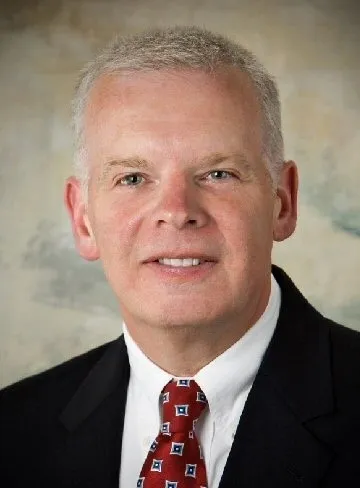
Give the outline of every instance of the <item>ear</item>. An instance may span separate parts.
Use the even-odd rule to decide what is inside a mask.
[[[99,253],[94,234],[91,227],[87,210],[87,207],[79,180],[74,177],[70,177],[66,181],[64,196],[64,201],[70,217],[74,237],[77,249],[80,255],[85,259],[91,261],[99,259]]]
[[[274,209],[273,222],[273,239],[276,241],[282,241],[291,236],[294,232],[296,227],[297,217],[298,187],[298,172],[295,162],[291,161],[286,161],[283,166],[279,181]]]

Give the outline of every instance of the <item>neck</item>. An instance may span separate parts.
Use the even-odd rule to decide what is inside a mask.
[[[124,314],[124,319],[131,336],[145,355],[154,363],[162,369],[175,377],[192,377],[208,364],[238,341],[259,319],[264,312],[269,300],[271,286],[269,284],[259,298],[256,304],[252,302],[253,308],[236,315],[233,320],[220,319],[215,323],[188,326],[174,325],[162,327],[146,324],[140,324]]]

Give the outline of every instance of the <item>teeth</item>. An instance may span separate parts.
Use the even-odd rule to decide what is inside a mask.
[[[175,259],[165,258],[161,258],[158,260],[160,264],[177,267],[186,267],[195,266],[200,264],[200,259],[195,258]]]

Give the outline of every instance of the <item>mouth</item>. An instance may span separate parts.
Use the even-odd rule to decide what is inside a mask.
[[[166,277],[173,279],[204,278],[214,267],[217,262],[217,260],[207,255],[202,254],[192,255],[188,254],[184,255],[178,254],[171,254],[173,255],[161,256],[157,255],[145,261],[144,264],[148,265],[149,269],[153,270],[162,279],[166,279]]]
[[[144,264],[159,264],[163,266],[178,267],[190,267],[199,266],[206,263],[215,263],[217,259],[205,253],[201,253],[195,252],[193,253],[187,252],[183,254],[178,252],[170,252],[172,253],[157,254],[150,257],[143,261]]]
[[[156,260],[154,261],[159,263],[160,265],[164,265],[174,267],[189,267],[198,266],[206,262],[208,260],[192,257],[188,258],[168,258],[164,257]]]

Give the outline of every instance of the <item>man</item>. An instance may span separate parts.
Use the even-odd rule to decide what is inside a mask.
[[[283,241],[294,233],[297,215],[297,168],[293,161],[284,161],[278,95],[275,82],[249,51],[223,38],[196,27],[153,31],[117,40],[84,69],[74,101],[76,148],[76,176],[67,180],[65,198],[78,250],[85,260],[101,259],[107,278],[119,301],[124,323],[124,336],[50,370],[6,388],[1,393],[1,479],[4,487],[181,487],[327,487],[352,487],[360,485],[360,335],[328,320],[314,310],[283,271],[270,265],[273,241]]]

